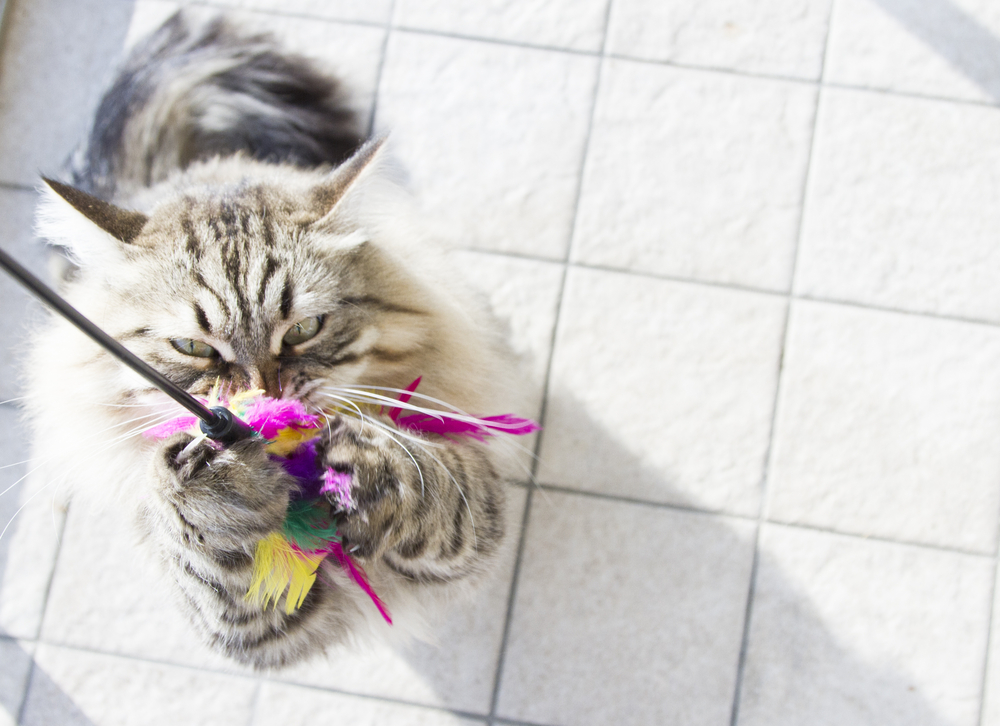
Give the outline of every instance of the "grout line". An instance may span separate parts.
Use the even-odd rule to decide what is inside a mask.
[[[851,533],[829,528],[803,523],[784,522],[779,520],[764,520],[761,524],[768,524],[795,529],[815,532],[862,541],[869,541],[901,546],[918,548],[935,552],[972,557],[997,561],[997,556],[993,554],[955,546],[943,545],[907,540],[899,540],[879,535]]]
[[[741,69],[718,66],[691,64],[675,61],[646,58],[620,53],[608,54],[609,58],[640,64],[673,68],[681,70],[697,71],[751,79],[792,83],[800,85],[815,86],[820,85],[820,81],[811,79],[772,73],[753,72]]]
[[[512,624],[512,618],[526,542],[526,535],[530,519],[531,507],[533,500],[533,489],[529,488],[526,495],[515,560],[506,607],[500,648],[498,652],[493,685],[487,722],[493,725],[498,705],[503,668],[506,657],[510,631]]]
[[[249,719],[246,726],[254,726],[256,719],[256,714],[263,686],[263,678],[258,678],[255,686],[253,695],[251,699]]]
[[[573,267],[596,271],[633,275],[651,279],[716,288],[783,298],[791,298],[790,293],[772,290],[734,283],[695,279],[660,273],[639,271],[607,265],[594,264],[574,261],[570,263]]]
[[[993,625],[997,584],[997,568],[995,563],[992,572],[992,581],[990,591],[990,597],[985,645],[985,653],[982,668],[982,677],[980,683],[980,696],[978,714],[976,721],[981,726],[986,726],[983,721],[985,717],[985,708],[988,683],[987,678],[990,671],[993,633]]]
[[[936,552],[969,556],[983,559],[1000,560],[1000,556],[994,554],[953,546],[932,544],[918,541],[893,539],[885,536],[855,533],[804,523],[788,522],[777,520],[765,520],[761,522],[758,515],[748,515],[702,508],[692,505],[646,500],[619,495],[543,483],[536,487],[544,491],[597,499],[612,502],[674,511],[679,513],[774,525],[793,529],[804,530],[856,540],[871,541],[895,545],[924,549]],[[527,486],[522,484],[514,484],[518,486]]]
[[[431,712],[448,713],[461,718],[485,722],[488,717],[484,714],[440,707],[402,699],[356,692],[336,688],[324,687],[287,680],[275,674],[271,677],[259,675],[255,673],[242,673],[175,662],[139,655],[105,651],[96,648],[55,642],[36,641],[40,644],[75,652],[163,667],[189,672],[255,682],[258,686],[255,696],[255,704],[259,697],[260,686],[266,681],[272,683],[319,692],[348,696],[397,705],[420,708]]]
[[[830,30],[833,17],[833,5],[831,4],[823,47],[812,129],[806,166],[802,180],[800,208],[792,260],[792,271],[789,280],[789,298],[785,312],[769,435],[767,451],[759,487],[760,499],[744,616],[743,629],[737,663],[729,726],[738,726],[747,661],[751,625],[756,597],[761,554],[760,545],[762,530],[766,521],[768,488],[771,460],[773,456],[775,433],[782,388],[784,365],[788,349],[792,311],[792,299],[798,267],[811,180],[821,108],[823,100],[823,81],[829,49]]]
[[[387,23],[358,19],[330,17],[301,12],[287,11],[271,8],[264,9],[243,7],[209,0],[180,0],[181,7],[203,7],[223,12],[256,14],[301,19],[316,22],[325,22],[373,28],[385,28]]]
[[[579,489],[565,486],[548,484],[538,484],[540,490],[563,494],[597,499],[605,501],[648,507],[658,509],[666,509],[688,514],[735,519],[743,521],[757,522],[757,515],[743,515],[716,510],[712,510],[686,504],[648,500],[590,490]]]
[[[597,106],[606,63],[604,56],[607,43],[609,19],[613,0],[609,0],[605,13],[600,62],[594,84],[591,108],[581,153],[582,157],[578,173],[578,182],[574,202],[571,228],[558,289],[557,303],[550,340],[548,359],[542,388],[543,396],[538,422],[544,425],[551,388],[553,363],[558,332],[565,297],[569,268],[568,261],[571,257],[578,219],[584,180]],[[529,489],[526,501],[513,577],[508,600],[500,651],[498,655],[488,722],[492,725],[496,720],[500,690],[512,623],[512,616],[519,582],[534,491]],[[536,481],[542,443],[545,434],[544,427],[536,439],[531,471],[532,479]]]
[[[697,279],[612,266],[571,261],[563,263],[556,259],[515,252],[468,247],[455,248],[459,251],[517,259],[533,262],[553,264],[565,264],[573,268],[633,276],[648,279],[755,294],[787,299],[792,302],[797,300],[849,307],[858,309],[976,325],[992,328],[1000,328],[1000,322],[983,319],[925,311],[908,310],[900,308],[808,294],[797,294],[766,289],[733,283]],[[798,256],[796,251],[795,263]]]
[[[0,189],[6,189],[16,191],[35,192],[36,188],[33,186],[16,182],[0,181]]]
[[[440,713],[447,713],[465,719],[477,721],[486,724],[488,717],[481,713],[477,713],[437,706],[396,698],[349,691],[341,689],[324,687],[284,680],[279,677],[267,679],[269,683],[275,683],[281,685],[304,689],[316,692],[349,696],[377,702],[410,707],[415,707],[429,712]]]
[[[912,91],[901,90],[859,85],[846,83],[826,81],[822,83],[822,87],[838,90],[849,90],[883,96],[896,97],[918,100],[947,103],[990,109],[997,109],[1000,105],[1000,101],[987,101],[940,96]]]
[[[382,43],[381,51],[375,86],[373,93],[373,98],[367,132],[367,138],[372,138],[374,133],[380,95],[386,63],[386,58],[390,37],[393,32],[393,22],[396,6],[396,0],[391,0],[389,12],[389,19],[384,27],[385,33]]]
[[[592,57],[596,58],[602,56],[602,51],[583,50],[508,39],[502,39],[456,32],[431,29],[402,25],[393,25],[396,30],[409,33],[464,41],[479,42],[494,45],[500,45],[528,50],[558,53],[575,56]]]
[[[41,637],[49,603],[49,598],[61,553],[68,519],[69,509],[67,508],[63,515],[57,538],[55,553],[44,591],[42,608],[35,639],[36,644],[44,643]],[[22,723],[36,669],[36,653],[32,655],[21,704],[18,710],[16,723]]]
[[[793,294],[789,297],[795,300],[824,303],[880,312],[891,313],[909,316],[984,326],[992,328],[1000,327],[1000,322],[939,313],[914,311],[884,306],[856,302],[842,299],[822,297],[804,294]]]

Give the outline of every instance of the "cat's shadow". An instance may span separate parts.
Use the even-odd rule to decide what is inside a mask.
[[[905,674],[887,666],[870,663],[843,647],[822,621],[813,602],[781,573],[781,566],[763,552],[757,570],[766,581],[768,602],[780,604],[779,611],[791,615],[788,624],[778,624],[781,636],[775,637],[775,623],[758,643],[751,637],[750,654],[738,695],[739,723],[882,724],[944,726],[948,723],[914,687]],[[494,697],[496,663],[502,662],[501,691],[519,680],[518,669],[533,669],[505,647],[516,635],[500,643],[514,567],[509,568],[507,578],[486,589],[475,599],[459,606],[442,627],[437,646],[420,643],[363,654],[333,654],[326,662],[272,675],[272,680],[443,706],[465,713],[486,715]],[[561,410],[571,412],[575,433],[585,441],[603,441],[602,449],[592,453],[620,463],[622,476],[661,480],[665,497],[684,506],[685,500],[663,476],[649,470],[622,446],[569,395],[556,393]],[[85,726],[93,723],[42,665],[32,665],[28,700],[24,712],[24,724],[52,722]],[[724,518],[698,516],[706,542],[712,542],[713,551],[748,551],[746,531],[738,532]],[[530,590],[541,586],[522,576],[517,585],[511,629],[517,629],[524,619],[540,615],[523,609],[528,595],[536,607],[554,594],[550,586],[537,593]],[[561,497],[586,495],[533,491],[528,525],[531,538],[540,534],[530,528],[547,522]],[[596,682],[560,678],[558,659],[547,676],[549,684],[574,698],[574,689],[596,688]],[[12,657],[5,658],[5,669],[28,666],[31,648],[5,635],[3,644]],[[517,703],[517,714],[504,712],[517,700],[516,689],[503,694],[499,716],[525,716],[537,711],[530,703]],[[739,643],[729,644],[729,659],[717,663],[734,682],[739,663]],[[93,623],[110,635],[124,626],[121,615],[108,610],[103,624]],[[20,707],[20,692],[12,695],[0,691],[0,702],[14,720]],[[620,724],[637,723],[632,701],[615,704]],[[810,664],[822,663],[822,674],[836,674],[832,682],[807,682]],[[0,542],[0,583],[4,582],[10,552],[9,539]],[[658,507],[641,503],[611,502],[608,507]],[[526,488],[515,491],[515,504],[521,501]],[[628,678],[626,673],[607,673],[607,678]],[[627,654],[634,645],[626,642],[620,648]],[[111,561],[94,565],[106,571]],[[662,701],[661,694],[648,694],[648,698]],[[11,470],[0,471],[9,483]],[[649,714],[648,701],[639,712]],[[712,598],[712,592],[691,595]]]
[[[758,581],[766,581],[768,604],[778,603],[781,613],[793,614],[793,623],[769,623],[751,638],[752,664],[745,667],[739,661],[740,646],[731,652],[731,658],[717,665],[735,674],[742,669],[742,682],[734,696],[741,715],[734,723],[870,724],[909,726],[946,726],[949,722],[916,689],[906,674],[887,666],[869,663],[842,646],[822,621],[813,602],[782,573],[780,564],[765,552],[759,554]],[[664,498],[684,506],[686,500],[659,472],[653,472],[605,431],[570,394],[558,393],[560,407],[574,423],[574,432],[581,440],[606,442],[592,456],[620,463],[622,479],[661,480]],[[527,668],[529,673],[546,680],[549,688],[568,694],[558,697],[572,704],[605,679],[628,679],[628,673],[593,671],[594,681],[560,678],[558,662],[546,661],[553,669],[548,674],[529,663],[512,660],[510,651],[504,651],[500,687],[502,693],[505,681],[525,681],[514,672],[519,668]],[[454,657],[446,652],[466,647],[460,642],[433,647],[421,645],[402,652],[413,672],[420,674],[447,704],[455,685],[441,676],[438,660]],[[537,609],[539,602],[552,595],[551,585],[522,579],[517,584],[511,628],[516,630],[520,618],[542,617],[552,620],[560,617],[557,607]],[[714,550],[730,548],[746,552],[748,544],[745,531],[738,533],[723,518],[694,515],[708,531],[704,536]],[[563,496],[563,489],[547,497],[545,491],[533,492],[527,535],[545,542],[544,535],[531,527],[541,527],[552,518],[545,510],[559,504],[552,499]],[[823,683],[799,681],[795,675],[807,672],[809,664],[821,663],[822,674],[835,674],[834,681]],[[629,718],[632,702],[614,704],[618,724],[643,723]],[[497,717],[524,718],[533,711],[531,704],[520,703],[515,714],[498,711]],[[588,631],[580,631],[580,647],[569,649],[569,659],[587,651]],[[490,609],[492,604],[481,599],[468,606],[472,609]],[[658,505],[624,502],[610,506],[647,507]],[[527,598],[531,600],[534,612],[521,611]],[[667,707],[661,724],[670,722],[671,707]],[[608,659],[617,664],[631,660],[627,656]],[[501,704],[513,702],[511,693],[500,698]],[[625,654],[637,644],[620,643]],[[587,602],[588,593],[582,591],[576,602]],[[593,628],[600,627],[599,614],[594,613]],[[635,667],[642,670],[650,664],[636,662]],[[578,668],[567,667],[566,673],[580,673]],[[665,621],[672,615],[669,611],[661,613]],[[527,592],[527,588],[538,588],[540,592]],[[702,601],[707,593],[696,593]],[[474,632],[466,637],[476,641]]]

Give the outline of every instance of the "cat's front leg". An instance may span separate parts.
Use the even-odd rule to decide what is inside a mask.
[[[394,431],[387,421],[381,422],[387,428],[380,428],[372,422],[343,417],[336,421],[321,443],[320,454],[334,481],[349,478],[349,491],[336,490],[327,494],[334,509],[341,509],[340,531],[346,546],[356,558],[380,559],[402,577],[420,582],[442,583],[482,570],[496,552],[505,533],[503,485],[491,463],[489,449],[475,441],[456,443],[439,437],[419,439],[412,434]]]
[[[212,646],[238,660],[259,667],[281,666],[326,645],[332,638],[336,609],[331,590],[315,587],[298,610],[287,615],[283,606],[257,606],[245,598],[252,580],[253,557],[257,541],[282,527],[293,479],[277,464],[269,459],[260,440],[240,441],[222,450],[208,441],[192,445],[191,436],[180,434],[164,442],[155,455],[150,469],[155,491],[141,514],[149,538],[155,543],[181,593],[191,619]]]

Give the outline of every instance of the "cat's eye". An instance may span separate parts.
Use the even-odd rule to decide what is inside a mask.
[[[283,338],[283,343],[290,346],[295,346],[311,339],[317,335],[322,325],[322,316],[317,316],[302,320],[294,324],[285,334]]]
[[[196,357],[207,358],[215,357],[218,353],[214,348],[203,342],[187,338],[176,338],[169,340],[174,348],[183,354]]]

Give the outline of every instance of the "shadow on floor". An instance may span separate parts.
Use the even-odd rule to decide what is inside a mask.
[[[953,67],[982,89],[995,101],[1000,101],[1000,39],[988,30],[954,3],[947,0],[872,0],[883,10],[894,18],[910,33],[930,47]]]

